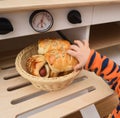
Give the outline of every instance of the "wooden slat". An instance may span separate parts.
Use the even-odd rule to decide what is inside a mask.
[[[0,96],[0,103],[2,107],[0,107],[0,111],[2,111],[2,112],[1,114],[0,112],[0,117],[2,113],[6,112],[6,110],[8,110],[14,108],[14,112],[13,113],[11,112],[10,111],[11,115],[14,114],[15,114],[15,115],[20,113],[19,106],[18,108],[16,104],[14,105],[10,103],[13,101],[13,100],[25,97],[26,98],[28,96],[33,95],[39,91],[32,86],[27,86],[29,87],[25,87],[14,91],[14,93],[12,92],[7,92],[9,91],[5,92],[5,90],[3,91],[2,92]],[[29,107],[26,106],[26,107],[25,106],[23,102],[23,104],[21,108],[23,107],[22,111],[24,112],[24,106],[25,108],[27,107],[27,109],[29,109]],[[4,118],[6,117],[6,114],[2,115],[4,116]],[[31,105],[31,103],[28,104],[32,106],[33,109],[33,105]],[[29,97],[28,99],[30,99]],[[11,116],[10,118],[12,118]]]
[[[24,102],[20,104],[19,104],[16,106],[23,107],[24,105],[24,111],[27,107],[27,109],[30,108],[28,109],[32,108],[30,107],[35,108],[39,106],[42,106],[46,104],[50,103],[62,98],[72,94],[79,91],[86,89],[91,86],[89,85],[81,87],[79,87],[79,84],[81,83],[77,83],[73,85],[72,85],[65,89],[60,91],[54,92],[49,92],[39,96],[27,101],[24,103]],[[34,106],[29,105],[31,104]]]
[[[36,114],[32,116],[28,117],[31,118],[43,118],[41,117],[45,118],[49,116],[49,118],[59,118],[70,114],[71,113],[72,113],[78,110],[83,108],[84,107],[94,103],[95,102],[94,99],[98,99],[97,97],[93,97],[99,92],[97,91],[93,94],[86,94],[81,97],[79,97],[64,103],[51,108],[44,111]],[[93,96],[92,97],[92,98],[89,97]],[[99,100],[101,100],[100,97]],[[85,102],[88,101],[87,103]],[[102,92],[101,93],[102,95]],[[89,99],[86,99],[87,98]]]
[[[42,95],[38,97],[32,99],[22,103],[16,105],[15,104],[16,108],[15,107],[16,111],[20,113],[20,109],[18,111],[17,108],[23,108],[21,109],[21,113],[25,111],[27,111],[31,109],[33,109],[39,106],[41,106],[45,104],[49,103],[56,100],[56,99],[61,98],[67,95],[71,94],[75,92],[75,90],[77,91],[85,89],[86,87],[93,86],[92,82],[94,79],[91,80],[87,79],[83,81],[72,85],[65,89],[60,91],[48,93],[44,95]],[[17,95],[19,94],[13,94],[12,97]],[[27,92],[25,91],[24,91],[25,93]],[[99,100],[101,98],[100,96]],[[96,100],[95,98],[94,102]],[[103,96],[105,97],[104,94]],[[32,103],[32,107],[31,105]],[[14,112],[13,114],[15,114]],[[105,85],[106,87],[106,84]],[[97,92],[98,94],[98,91]]]
[[[0,97],[1,101],[0,102],[1,102],[6,99],[5,98],[9,99],[7,100],[9,101],[19,98],[32,94],[41,90],[35,89],[32,85],[30,86],[25,87],[12,91],[9,92],[4,90],[5,91],[1,91],[1,96],[0,94],[1,98]],[[4,103],[4,105],[5,105],[5,104]]]
[[[1,77],[6,78],[7,78],[11,77],[15,75],[19,75],[15,68],[11,68],[3,70],[1,72]]]
[[[21,86],[26,84],[30,83],[30,82],[20,76],[18,77],[13,78],[9,80],[7,80],[1,79],[0,82],[5,83],[0,86],[0,91],[2,91],[6,89],[6,90],[11,91],[13,91],[10,89],[14,88],[18,88],[21,84]]]
[[[23,108],[21,112],[27,111],[25,110],[27,109],[31,109],[35,108],[39,106],[41,106],[54,101],[68,95],[73,94],[73,93],[78,91],[83,90],[93,85],[89,83],[88,80],[86,81],[87,80],[83,80],[86,82],[79,82],[74,84],[63,90],[55,92],[50,92],[46,94],[44,94],[40,96],[34,98],[30,100],[28,100],[25,102],[21,103],[17,105],[19,109],[19,107],[22,107]],[[9,94],[7,93],[2,99],[4,100],[7,96],[9,102],[10,101],[15,99],[20,98],[21,98],[21,97],[29,95],[30,93],[32,94],[32,90],[31,90],[28,91],[24,88],[22,88],[22,89],[10,92]],[[8,103],[4,103],[4,106],[7,106]],[[81,84],[83,83],[87,83],[89,84],[83,85]],[[34,92],[36,91],[33,91],[33,94]],[[3,94],[5,94],[4,92]],[[31,105],[32,103],[32,107]],[[31,88],[32,89],[32,86]],[[33,89],[34,90],[36,89]],[[20,113],[20,110],[19,111]]]
[[[5,83],[1,85],[6,88],[9,87],[20,85],[25,83],[29,82],[29,81],[20,76],[7,80],[3,80],[4,82]]]
[[[69,86],[66,88],[59,91],[53,92],[45,92],[45,93],[33,87],[33,85],[25,86],[26,87],[17,88],[17,86],[22,85],[23,85],[28,82],[28,81],[21,77],[20,76],[11,78],[7,80],[4,80],[4,79],[7,75],[8,77],[17,73],[14,67],[10,68],[1,70],[2,74],[1,72],[0,87],[1,85],[0,94],[0,103],[2,107],[0,107],[0,116],[4,117],[5,118],[15,118],[16,116],[25,112],[27,112],[31,111],[36,108],[40,107],[41,108],[43,106],[53,102],[53,103],[58,100],[63,99],[63,101],[59,104],[39,113],[32,116],[30,117],[47,117],[50,112],[51,114],[52,112],[52,116],[49,115],[52,118],[56,117],[63,116],[77,110],[82,108],[86,106],[102,99],[112,94],[112,92],[106,83],[99,77],[98,77],[93,73],[88,72],[86,71],[82,71],[79,75],[77,81],[78,82],[73,83]],[[80,96],[77,96],[73,97],[75,93],[83,91],[86,89],[90,88],[88,87],[94,87],[95,89],[94,91],[86,93]],[[68,100],[70,101],[64,101],[64,98],[70,95],[72,96],[68,98],[74,97],[71,99]],[[86,79],[85,79],[78,81],[82,76],[83,79],[83,75],[85,77],[86,75]],[[16,87],[16,88],[10,91],[7,90],[13,87],[13,88]],[[9,62],[7,58],[8,64],[7,62],[8,65],[14,62]],[[57,112],[57,114],[54,112],[56,108]],[[63,111],[64,110],[65,110],[64,114],[62,113]],[[4,62],[4,66],[8,66],[5,64]],[[104,88],[104,93],[102,93],[102,92]],[[44,115],[47,113],[47,116]],[[62,109],[64,109],[63,110],[59,110]]]
[[[112,92],[110,93],[109,89],[108,92],[104,92],[103,94],[103,90],[101,90],[102,88],[101,87],[99,88],[92,92],[87,94],[87,93],[81,96],[75,98],[64,103],[63,103],[51,108],[44,111],[36,114],[32,116],[29,117],[32,118],[37,118],[42,117],[44,118],[48,116],[51,118],[59,118],[69,114],[78,110],[93,103],[97,102],[97,101],[102,99],[107,95],[111,95]],[[105,88],[104,91],[106,91]],[[99,91],[97,90],[99,89]],[[58,112],[55,112],[56,111]]]
[[[34,9],[38,9],[42,8],[40,9],[55,8],[59,8],[74,7],[88,5],[93,5],[108,4],[115,4],[120,3],[120,1],[118,0],[73,0],[75,1],[71,0],[63,0],[65,1],[53,0],[49,1],[49,0],[42,1],[38,0],[32,0],[28,2],[27,0],[23,0],[25,1],[21,0],[20,1],[14,0],[1,0],[0,3],[0,12],[7,12],[14,11],[29,10]]]
[[[93,91],[89,93],[87,93],[83,95],[78,97],[66,102],[51,108],[39,113],[32,116],[29,118],[45,117],[50,116],[48,117],[54,118],[58,118],[66,115],[76,111],[82,108],[98,101],[106,97],[107,96],[111,95],[113,92],[114,91],[110,90],[108,86],[105,85],[107,84],[102,82],[104,81],[99,78],[97,78],[98,80],[98,81],[96,80],[95,82],[95,78],[96,76],[93,75],[95,74],[91,74],[89,75],[88,73],[89,77],[93,77],[89,79],[92,79],[88,82],[94,81],[93,86],[95,86],[96,90]],[[84,82],[86,83],[82,84],[83,86],[89,83]],[[56,111],[58,112],[53,112]],[[103,92],[104,90],[104,94]]]

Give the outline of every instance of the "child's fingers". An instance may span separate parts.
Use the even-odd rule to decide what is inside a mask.
[[[75,51],[80,51],[79,47],[75,45],[71,45],[70,48],[71,49]]]
[[[81,69],[82,67],[83,66],[79,63],[80,64],[77,64],[74,68],[75,71],[77,71]]]
[[[76,52],[71,50],[68,50],[67,53],[74,57],[76,57]]]

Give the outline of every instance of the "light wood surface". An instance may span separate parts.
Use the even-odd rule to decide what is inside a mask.
[[[35,9],[33,10],[38,9],[43,9],[58,8],[73,7],[88,5],[94,5],[109,4],[115,4],[120,3],[120,0],[29,0],[31,1],[25,0],[0,0],[0,12],[6,12],[6,11],[8,12],[13,11],[28,10]]]
[[[104,99],[100,101],[95,104],[98,111],[101,117],[102,118],[107,118],[107,117],[111,112],[112,114],[113,109],[116,108],[119,103],[118,95],[115,93],[113,95]]]
[[[32,113],[33,116],[30,115],[29,117],[36,118],[42,117],[45,118],[49,116],[49,118],[57,118],[63,116],[65,116],[78,110],[83,108],[84,107],[97,102],[98,101],[103,99],[113,94],[113,92],[105,82],[99,77],[98,77],[93,73],[91,73],[86,71],[82,71],[74,83],[73,83],[68,87],[62,90],[54,92],[47,92],[40,91],[35,88],[26,80],[19,75],[16,71],[14,64],[15,57],[10,56],[10,57],[5,58],[0,60],[0,87],[1,85],[0,94],[0,103],[2,107],[0,107],[0,116],[4,118],[15,118],[17,115],[32,111],[37,108],[41,108],[39,112],[38,110],[35,114]],[[51,102],[53,106],[47,106],[45,105],[50,105]],[[46,106],[46,109],[42,108]]]
[[[114,23],[108,23],[104,24],[96,25],[91,26],[90,35],[89,44],[90,42],[90,48],[97,49],[95,50],[105,48],[112,46],[114,46],[120,44],[120,24]]]
[[[108,118],[108,115],[112,112],[114,108],[117,108],[115,107],[119,104],[119,100],[118,97],[116,93],[114,93],[114,94],[96,103],[95,104],[95,105],[100,116],[100,118]],[[81,115],[80,111],[76,111],[78,112],[75,112],[63,118],[83,118]]]

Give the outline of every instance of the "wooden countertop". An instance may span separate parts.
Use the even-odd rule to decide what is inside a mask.
[[[0,0],[0,12],[8,12],[15,11],[28,10],[43,9],[59,8],[70,7],[84,6],[89,5],[96,5],[111,4],[116,4],[120,3],[120,0],[43,0],[45,1],[41,0]]]

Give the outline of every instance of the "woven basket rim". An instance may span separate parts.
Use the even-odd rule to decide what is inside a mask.
[[[78,75],[80,71],[81,70],[77,71],[73,71],[70,73],[66,75],[57,77],[49,77],[51,78],[43,77],[39,77],[32,75],[27,72],[22,68],[21,63],[22,60],[21,59],[24,54],[25,53],[29,51],[29,49],[30,49],[34,48],[37,44],[36,43],[31,45],[30,45],[19,52],[15,60],[15,63],[16,69],[20,75],[26,79],[30,80],[28,81],[37,82],[48,82],[46,83],[51,82],[51,83],[58,82],[62,82],[68,80],[72,77],[74,77]]]

